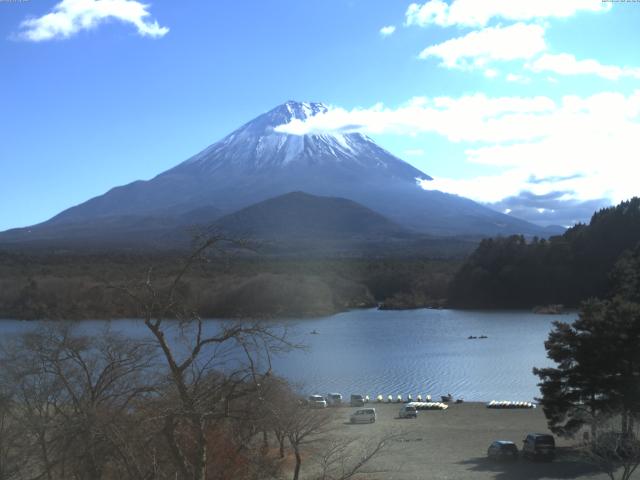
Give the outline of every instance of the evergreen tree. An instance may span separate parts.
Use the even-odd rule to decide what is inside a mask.
[[[461,267],[453,279],[448,296],[451,305],[466,308],[531,308],[538,305],[561,304],[578,307],[583,300],[593,297],[605,298],[611,292],[611,279],[608,274],[624,252],[635,247],[640,241],[640,198],[636,197],[617,206],[604,209],[594,214],[589,225],[579,224],[569,229],[562,235],[545,240],[533,239],[529,241],[520,236],[483,240],[476,250]],[[640,282],[640,261],[636,258],[636,263],[628,267],[636,271],[636,282]]]
[[[620,416],[620,434],[627,435],[632,432],[634,420],[640,413],[640,290],[639,274],[640,258],[640,246],[632,252],[624,255],[617,264],[611,277],[614,285],[614,299],[604,301],[592,300],[584,303],[578,319],[572,324],[557,322],[545,345],[549,358],[558,363],[556,368],[535,368],[533,373],[540,377],[541,403],[552,432],[562,435],[571,435],[585,425],[590,425],[594,429],[599,417]]]

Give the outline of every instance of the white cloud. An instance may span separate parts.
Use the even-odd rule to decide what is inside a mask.
[[[497,62],[517,62],[526,69],[536,73],[549,72],[561,75],[594,75],[613,80],[625,77],[640,79],[640,68],[624,67],[603,64],[593,59],[578,60],[574,55],[566,53],[550,54],[545,38],[546,23],[523,23],[531,19],[554,17],[570,17],[580,10],[597,11],[609,11],[612,3],[599,0],[512,0],[507,2],[491,0],[453,0],[450,5],[441,0],[431,0],[421,5],[414,2],[407,11],[407,24],[427,25],[432,23],[444,26],[455,24],[482,27],[468,33],[425,48],[418,54],[421,59],[437,58],[444,68],[483,71],[486,78],[495,78],[499,72],[490,67]],[[506,26],[500,25],[489,27],[484,26],[493,17],[519,21]],[[505,78],[508,82],[529,83],[530,79],[519,73],[510,73]]]
[[[583,75],[594,75],[611,80],[617,80],[624,77],[640,79],[640,68],[603,64],[593,59],[578,60],[574,55],[566,53],[553,54],[549,53],[545,39],[545,30],[542,25],[517,23],[506,27],[490,27],[471,32],[463,36],[453,38],[426,48],[419,54],[419,58],[426,59],[434,57],[440,59],[440,65],[447,68],[469,70],[482,70],[487,78],[495,78],[499,72],[489,67],[497,62],[526,61],[523,65],[526,70],[536,73],[549,72],[564,76]],[[510,82],[529,83],[530,79],[521,74],[511,73],[504,78]]]
[[[535,72],[552,72],[561,75],[580,75],[591,74],[612,80],[617,80],[622,77],[640,78],[640,68],[636,68],[622,67],[610,65],[604,65],[594,59],[578,60],[572,54],[544,54],[528,65],[529,69]]]
[[[494,78],[498,76],[499,74],[499,72],[497,70],[490,68],[486,69],[485,68],[484,75],[485,77],[490,78]]]
[[[421,183],[423,188],[429,190],[436,190],[448,193],[456,194],[482,202],[497,202],[505,198],[518,194],[526,183],[528,177],[524,177],[513,171],[509,171],[501,174],[493,175],[479,176],[472,178],[454,179],[456,178],[435,178],[430,181],[422,181]]]
[[[408,149],[404,151],[404,154],[407,156],[423,156],[425,153],[424,149]]]
[[[506,80],[509,82],[527,84],[531,82],[530,78],[524,76],[519,74],[510,73],[506,75]]]
[[[538,195],[528,190],[523,190],[517,195],[507,197],[499,202],[486,204],[495,210],[543,225],[559,225],[570,226],[578,222],[587,222],[595,211],[611,205],[611,200],[604,198],[600,198],[583,201],[567,198],[567,192],[560,190],[551,191],[542,195]]]
[[[403,135],[414,135],[418,133],[436,133],[454,142],[502,142],[516,139],[525,140],[535,139],[541,135],[540,129],[529,130],[529,125],[520,125],[519,120],[523,114],[533,115],[553,111],[556,107],[555,102],[547,97],[488,97],[482,93],[455,98],[451,97],[415,97],[405,104],[395,109],[385,108],[381,103],[367,109],[356,109],[349,111],[339,108],[332,108],[324,114],[319,114],[304,121],[295,119],[288,124],[276,127],[276,131],[300,135],[316,133],[359,131],[369,133],[393,133]]]
[[[481,68],[494,61],[528,60],[546,50],[545,31],[541,25],[530,25],[522,23],[517,23],[506,27],[491,27],[469,33],[426,48],[418,55],[422,59],[436,57],[441,60],[441,65],[450,68]]]
[[[396,27],[392,25],[388,25],[390,26],[385,26],[380,29],[379,33],[384,37],[390,36],[391,35],[396,31]]]
[[[516,196],[525,189],[539,195],[558,189],[570,192],[565,200],[584,200],[608,198],[615,203],[639,194],[636,180],[640,172],[640,165],[637,153],[640,149],[640,90],[628,97],[615,93],[603,93],[585,98],[565,97],[556,109],[543,115],[523,115],[519,120],[534,135],[536,131],[541,135],[537,141],[501,143],[467,149],[465,153],[469,162],[501,167],[502,173],[470,180],[450,179],[438,180],[427,187],[467,195],[477,200],[487,202],[497,202],[509,196]],[[549,182],[538,182],[532,180],[536,175],[556,179]]]
[[[166,27],[161,27],[157,21],[149,21],[149,6],[133,0],[63,0],[54,6],[52,11],[40,17],[28,19],[22,22],[21,27],[20,38],[31,41],[42,41],[63,38],[68,38],[82,30],[90,30],[110,19],[114,19],[134,25],[140,35],[156,38],[164,36],[170,30]]]
[[[570,95],[555,101],[547,97],[489,97],[479,94],[457,97],[415,98],[394,110],[378,104],[368,109],[347,110],[333,107],[327,113],[278,127],[278,131],[300,134],[337,132],[388,133],[406,135],[425,133],[437,134],[453,142],[464,143],[466,161],[491,167],[492,174],[473,178],[440,178],[424,183],[424,187],[466,196],[482,202],[498,202],[508,197],[518,196],[524,189],[540,196],[559,189],[568,193],[558,201],[582,201],[607,198],[615,203],[638,194],[637,179],[640,173],[640,89],[627,96],[611,91],[585,97]]]
[[[422,4],[416,3],[411,4],[406,11],[405,25],[429,26],[433,24],[444,27],[456,25],[472,27],[485,26],[491,19],[495,18],[513,21],[526,21],[536,19],[571,17],[580,11],[600,12],[611,10],[611,4],[600,0],[452,0],[450,4],[440,0],[431,0]]]

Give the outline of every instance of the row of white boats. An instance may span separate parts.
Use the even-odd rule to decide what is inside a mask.
[[[415,398],[410,394],[405,397],[399,394],[395,397],[389,394],[386,398],[382,395],[377,395],[373,400],[369,395],[363,396],[357,395],[362,403],[400,403],[414,406],[419,410],[446,410],[448,407],[448,403],[453,402],[453,398],[450,394],[442,397],[443,401],[441,402],[432,401],[431,395],[424,395],[418,394]],[[485,404],[487,408],[496,409],[532,409],[536,408],[536,404],[531,402],[519,401],[493,400]],[[328,394],[329,399],[338,396],[342,399],[341,394]],[[462,403],[462,400],[456,400],[455,403]]]
[[[432,402],[431,395],[425,395],[424,397],[420,394],[416,395],[415,401],[410,393],[405,399],[402,395],[398,395],[394,398],[391,394],[386,397],[386,402],[383,396],[379,394],[376,398],[377,403],[403,403],[414,407],[418,410],[446,410],[449,406],[443,402]],[[365,396],[365,401],[369,402],[369,397]]]
[[[398,395],[394,398],[391,394],[386,397],[386,403],[410,403],[414,401],[414,400],[411,394],[406,396],[404,400],[402,395]],[[417,394],[415,401],[418,402],[431,402],[431,395],[425,395],[424,398],[421,394]],[[379,395],[375,398],[377,403],[384,403],[385,401],[383,395]],[[370,402],[368,394],[365,398],[365,402]]]
[[[536,408],[536,404],[530,402],[508,401],[500,401],[492,400],[486,404],[486,408],[501,409],[531,409]]]
[[[447,403],[439,402],[410,402],[406,405],[414,406],[418,410],[445,410],[449,407]]]

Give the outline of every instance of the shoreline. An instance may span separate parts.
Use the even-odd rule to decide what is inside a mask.
[[[272,315],[249,315],[225,318],[221,317],[206,317],[202,320],[247,321],[280,321],[309,320],[320,319],[354,311],[374,311],[397,312],[424,310],[458,311],[467,312],[489,313],[493,312],[500,313],[531,314],[543,317],[572,315],[579,312],[578,308],[567,308],[558,313],[535,312],[531,309],[505,308],[462,308],[450,306],[439,307],[423,306],[400,308],[383,308],[379,306],[368,306],[343,309],[328,312],[296,313],[276,316]],[[42,321],[63,322],[104,321],[139,320],[143,319],[129,316],[99,317],[49,318],[6,317],[0,317],[0,323],[5,321],[36,322]],[[170,321],[173,319],[165,319]]]

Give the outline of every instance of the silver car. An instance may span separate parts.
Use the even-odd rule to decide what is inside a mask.
[[[403,405],[400,409],[399,414],[399,418],[417,418],[417,409],[415,406],[406,404],[408,405]]]
[[[376,413],[375,408],[366,408],[355,411],[350,417],[350,423],[374,423],[376,419]]]

